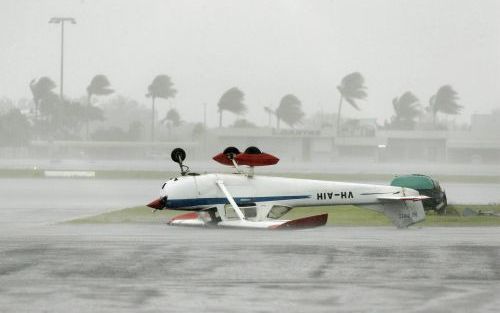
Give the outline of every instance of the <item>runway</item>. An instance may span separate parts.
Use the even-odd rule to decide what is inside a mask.
[[[59,223],[75,217],[95,214],[115,208],[140,204],[156,195],[156,181],[108,180],[20,179],[0,181],[0,312],[163,312],[278,312],[346,312],[359,311],[384,312],[496,312],[500,304],[500,227],[444,228],[415,228],[400,230],[390,227],[326,227],[302,231],[285,231],[281,232],[179,228],[158,224],[77,225]]]
[[[2,233],[0,241],[0,311],[5,312],[114,312],[118,310],[133,312],[227,312],[241,311],[256,312],[341,312],[360,311],[383,312],[496,312],[500,303],[500,243],[500,228],[436,228],[401,230],[390,228],[342,228],[326,227],[314,230],[273,232],[259,231],[192,229],[153,225],[51,225],[9,234]]]

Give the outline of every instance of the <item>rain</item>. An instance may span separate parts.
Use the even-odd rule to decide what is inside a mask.
[[[0,312],[57,312],[74,311],[276,312],[286,307],[289,312],[364,311],[493,312],[499,306],[500,240],[500,93],[495,92],[500,78],[500,2],[494,0],[474,1],[434,0],[317,1],[245,0],[145,1],[129,0],[5,0],[0,5]],[[153,212],[145,205],[157,197],[164,182],[181,174],[179,165],[171,160],[171,150],[182,147],[187,153],[185,164],[194,173],[233,173],[235,168],[218,164],[212,158],[228,147],[256,147],[279,158],[279,164],[252,169],[258,175],[389,185],[396,176],[420,174],[429,176],[446,191],[448,210],[427,210],[427,220],[404,230],[368,219],[362,211],[351,220],[331,207],[327,226],[286,232],[185,228],[166,225],[169,212]]]

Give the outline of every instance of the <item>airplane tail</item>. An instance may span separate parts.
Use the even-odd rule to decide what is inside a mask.
[[[423,207],[422,200],[426,199],[429,197],[419,195],[418,191],[411,189],[403,188],[403,196],[389,195],[391,196],[382,196],[378,197],[379,202],[375,204],[360,205],[358,206],[363,207],[381,212],[389,218],[393,224],[400,228],[405,228],[411,225],[419,222],[425,220],[425,212]]]

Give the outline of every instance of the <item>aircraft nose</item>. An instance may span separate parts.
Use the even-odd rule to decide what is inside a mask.
[[[168,197],[162,197],[164,198],[159,198],[154,200],[148,204],[146,205],[149,207],[158,210],[162,210],[165,208],[166,202],[166,198]]]

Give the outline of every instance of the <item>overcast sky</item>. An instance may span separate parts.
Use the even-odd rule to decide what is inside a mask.
[[[345,116],[377,117],[381,122],[392,114],[391,99],[411,89],[426,105],[430,96],[443,84],[451,84],[459,93],[465,114],[487,112],[500,106],[500,93],[498,87],[500,80],[500,1],[431,0],[341,1],[249,1],[203,1],[45,0],[1,0],[0,5],[0,96],[32,98],[27,84],[34,77],[48,75],[59,84],[60,28],[47,22],[52,16],[72,16],[78,24],[66,26],[65,94],[71,97],[82,96],[92,76],[101,73],[107,75],[118,93],[134,98],[149,106],[149,100],[144,97],[148,85],[155,75],[163,73],[172,77],[178,94],[172,102],[186,121],[201,121],[202,103],[208,103],[209,124],[216,125],[216,104],[221,94],[230,87],[237,86],[245,92],[249,119],[262,125],[268,123],[262,106],[277,106],[282,95],[293,93],[301,99],[306,111],[335,112],[338,101],[336,86],[345,74],[358,70],[365,76],[369,96],[360,113],[346,106]],[[228,113],[227,123],[233,119]]]

